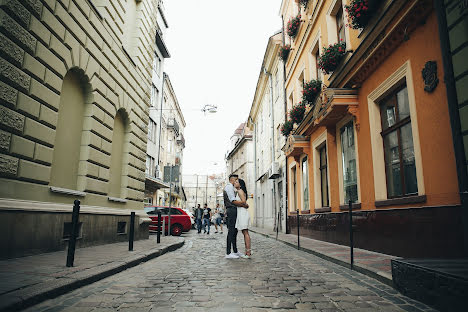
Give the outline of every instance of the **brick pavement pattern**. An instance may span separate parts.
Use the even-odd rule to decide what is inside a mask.
[[[185,235],[185,243],[183,247],[120,273],[57,298],[43,302],[26,310],[31,312],[50,311],[165,311],[284,311],[291,310],[314,311],[435,311],[429,307],[400,294],[392,288],[372,278],[255,233],[251,233],[253,259],[224,259],[226,235],[216,234],[209,235],[197,234],[193,231]],[[238,245],[243,246],[243,238],[238,235]]]

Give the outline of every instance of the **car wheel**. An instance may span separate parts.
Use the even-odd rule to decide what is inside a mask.
[[[180,236],[182,234],[182,230],[183,230],[181,226],[182,225],[176,224],[171,227],[171,234],[175,236]]]

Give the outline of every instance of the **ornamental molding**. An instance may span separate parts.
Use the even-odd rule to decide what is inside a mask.
[[[425,84],[424,89],[425,91],[430,93],[434,91],[438,84],[439,80],[437,77],[437,65],[436,61],[427,61],[422,71],[422,76]]]

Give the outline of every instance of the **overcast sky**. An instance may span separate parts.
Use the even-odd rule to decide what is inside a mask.
[[[217,173],[225,170],[225,156],[230,147],[230,138],[239,124],[246,121],[250,110],[263,58],[269,37],[281,28],[281,19],[279,15],[281,0],[240,0],[236,1],[220,0],[164,0],[169,29],[165,38],[171,57],[165,60],[165,70],[169,75],[186,122],[185,134],[186,146],[184,152],[183,174],[196,174]],[[217,105],[218,113],[204,115],[201,109],[205,104]]]

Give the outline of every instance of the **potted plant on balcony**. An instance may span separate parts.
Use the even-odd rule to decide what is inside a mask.
[[[318,65],[324,73],[328,74],[334,71],[342,59],[346,51],[346,44],[342,41],[335,44],[329,46],[328,48],[324,47],[322,54],[319,59]]]
[[[319,80],[312,79],[314,80],[308,81],[310,82],[305,83],[302,91],[303,97],[303,101],[309,103],[313,103],[317,95],[321,92],[321,88],[322,82]]]
[[[287,59],[291,50],[291,46],[290,45],[286,45],[281,47],[280,48],[279,55],[281,59],[285,62]]]
[[[349,5],[345,5],[345,9],[348,15],[349,26],[354,29],[364,28],[367,24],[372,16],[374,9],[376,1],[372,0],[352,0]]]
[[[302,121],[303,120],[306,108],[303,102],[301,102],[294,106],[293,106],[289,112],[289,116],[290,116],[292,122],[297,124],[299,125]]]
[[[300,14],[288,21],[287,28],[287,35],[294,39],[296,36],[298,32],[300,26],[301,20],[301,16]]]
[[[291,120],[287,120],[282,124],[281,129],[280,128],[282,134],[286,137],[289,135],[293,128],[293,122]]]

